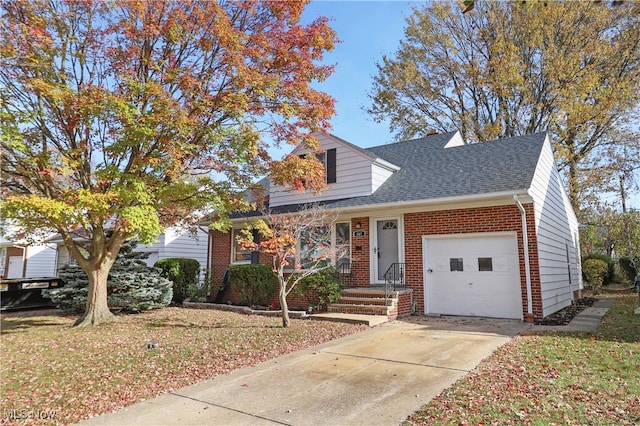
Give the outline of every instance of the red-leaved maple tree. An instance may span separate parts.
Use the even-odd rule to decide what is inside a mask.
[[[68,0],[64,1],[20,0],[1,2],[0,61],[0,125],[2,188],[1,218],[19,237],[32,236],[39,230],[59,234],[70,253],[90,278],[86,312],[77,325],[93,325],[113,319],[107,304],[106,284],[108,273],[124,241],[133,238],[149,243],[169,225],[196,223],[204,213],[216,211],[222,219],[213,226],[224,226],[226,212],[247,206],[241,195],[255,178],[268,172],[274,163],[267,152],[271,145],[282,143],[315,145],[311,132],[325,129],[334,110],[333,98],[311,87],[311,82],[323,80],[333,72],[333,67],[320,64],[323,54],[333,48],[337,36],[323,16],[305,25],[299,20],[307,1],[268,1]]]
[[[335,223],[339,216],[338,212],[329,210],[321,206],[313,204],[304,206],[296,212],[287,214],[277,214],[273,212],[267,212],[259,219],[247,222],[246,226],[238,237],[238,241],[244,250],[262,252],[271,262],[272,270],[278,279],[278,298],[281,309],[283,328],[290,325],[287,297],[297,284],[305,278],[331,267],[348,255],[349,246],[332,240],[332,234]],[[254,240],[254,230],[259,236],[258,242]]]

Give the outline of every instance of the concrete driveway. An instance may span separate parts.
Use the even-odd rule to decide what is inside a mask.
[[[271,425],[398,425],[425,403],[473,369],[479,362],[517,334],[532,326],[519,321],[453,317],[441,318],[416,317],[406,321],[399,320],[381,325],[363,332],[240,370],[136,404],[114,413],[93,418],[81,423],[88,425]]]

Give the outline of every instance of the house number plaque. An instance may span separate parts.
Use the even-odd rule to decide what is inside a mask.
[[[361,231],[354,231],[353,233],[353,237],[361,237],[365,236],[366,232],[363,230],[359,230]]]

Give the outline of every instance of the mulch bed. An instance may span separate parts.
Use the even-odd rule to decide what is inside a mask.
[[[536,322],[537,325],[566,325],[570,323],[572,319],[585,309],[592,306],[599,299],[588,297],[583,297],[583,298],[575,300],[573,304],[558,311],[548,316],[540,321]]]

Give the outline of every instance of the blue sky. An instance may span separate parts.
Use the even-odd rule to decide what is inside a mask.
[[[362,109],[372,103],[367,95],[372,89],[372,77],[377,73],[375,64],[380,61],[384,54],[391,55],[396,51],[404,34],[405,20],[412,12],[411,5],[418,2],[398,1],[376,1],[314,0],[304,9],[303,21],[310,21],[320,16],[325,16],[331,19],[330,26],[336,31],[341,43],[337,44],[333,51],[325,55],[325,63],[337,65],[333,75],[323,83],[315,85],[316,88],[333,96],[336,100],[336,114],[331,121],[333,127],[331,133],[361,147],[367,147],[381,145],[392,141],[392,136],[387,123],[377,123]]]

